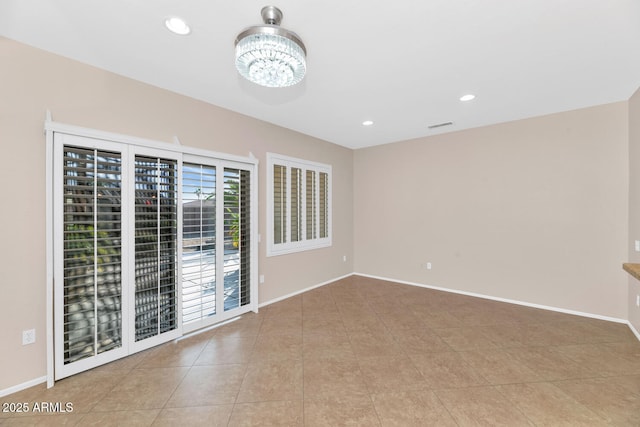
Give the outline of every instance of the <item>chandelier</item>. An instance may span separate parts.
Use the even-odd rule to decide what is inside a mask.
[[[276,6],[266,6],[260,11],[265,25],[250,27],[242,31],[235,40],[235,64],[237,69],[242,76],[252,82],[265,87],[286,87],[297,84],[304,78],[306,70],[306,48],[298,35],[279,26],[283,16],[282,12]]]

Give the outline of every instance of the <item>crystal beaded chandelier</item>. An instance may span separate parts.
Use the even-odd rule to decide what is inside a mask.
[[[297,84],[304,78],[306,71],[306,48],[298,35],[279,26],[283,16],[282,12],[276,6],[266,6],[260,11],[265,25],[250,27],[242,31],[235,40],[235,60],[236,68],[243,77],[256,84],[267,87],[287,87]]]

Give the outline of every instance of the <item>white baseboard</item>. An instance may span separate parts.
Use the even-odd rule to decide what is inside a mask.
[[[259,304],[259,308],[263,307],[312,290],[354,275],[414,286],[446,292],[507,303],[529,307],[568,314],[584,317],[625,324],[629,326],[636,337],[640,340],[640,334],[628,320],[591,313],[565,309],[557,307],[498,297],[482,294],[429,285],[386,277],[367,274],[356,272],[329,280],[283,296]]]
[[[309,291],[343,279],[354,275],[354,273],[350,273],[345,275],[335,278],[329,280],[306,288],[271,300],[269,300],[259,304],[258,307],[261,308],[269,305],[289,298]]]
[[[47,377],[43,376],[14,386],[8,388],[0,391],[0,397],[2,397],[18,392],[37,385],[47,382]]]
[[[628,320],[579,311],[565,309],[557,307],[543,305],[521,301],[487,295],[453,289],[434,286],[418,283],[371,275],[359,273],[356,272],[355,275],[381,280],[425,288],[452,293],[480,298],[524,306],[551,311],[559,312],[578,316],[598,319],[618,323],[629,324]]]

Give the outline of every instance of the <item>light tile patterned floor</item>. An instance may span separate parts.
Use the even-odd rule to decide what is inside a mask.
[[[73,402],[73,413],[50,415],[0,414],[0,426],[20,425],[259,426],[452,426],[483,425],[530,426],[587,425],[640,426],[640,341],[623,325],[354,276],[266,307],[222,327],[178,341],[166,344],[58,382],[51,390],[41,385],[0,399],[4,402]]]

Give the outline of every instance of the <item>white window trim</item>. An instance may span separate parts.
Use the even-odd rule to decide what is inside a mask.
[[[332,165],[310,161],[269,152],[266,156],[267,177],[266,181],[267,189],[267,239],[266,252],[268,257],[294,253],[304,251],[328,247],[332,246]],[[327,238],[306,239],[306,173],[309,169],[317,174],[326,173],[328,178],[327,189]],[[285,166],[287,175],[286,206],[286,242],[275,244],[274,225],[274,165]],[[302,240],[295,242],[291,242],[291,214],[290,210],[291,202],[291,168],[302,168],[302,236]],[[320,207],[319,198],[319,177],[316,181],[315,201],[316,211],[316,218],[320,218],[319,211]],[[319,220],[316,226],[316,232],[319,237]]]

